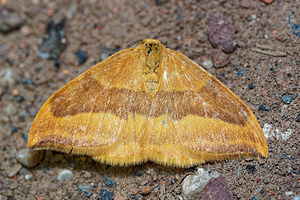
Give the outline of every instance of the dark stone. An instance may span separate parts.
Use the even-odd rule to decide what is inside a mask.
[[[203,15],[200,13],[198,13],[197,16],[198,19],[201,20],[203,19]]]
[[[282,160],[286,158],[286,155],[282,155],[284,156],[280,156],[280,157]]]
[[[106,175],[104,175],[104,182],[107,187],[112,187],[117,184],[116,183],[116,182],[111,179],[111,178]]]
[[[16,133],[18,130],[18,128],[14,126],[11,128],[11,133]]]
[[[39,57],[47,59],[58,59],[60,53],[65,49],[66,45],[66,40],[64,31],[65,19],[64,19],[60,21],[62,22],[57,23],[57,24],[52,21],[48,23],[46,30],[48,33],[48,37],[43,39],[42,43],[39,49],[39,54],[38,52]]]
[[[288,19],[288,23],[289,21],[288,26],[292,29],[292,33],[298,37],[300,37],[300,24],[297,24],[291,23],[291,18],[292,14],[289,14]]]
[[[23,82],[24,85],[35,85],[35,82],[31,79],[24,79]]]
[[[237,75],[241,76],[245,76],[243,75],[248,71],[245,69],[238,69]]]
[[[260,104],[258,110],[259,111],[269,111],[272,109],[268,108],[266,108],[268,107],[264,104]]]
[[[79,50],[75,52],[76,57],[77,55],[78,61],[78,65],[80,65],[84,63],[87,59],[88,57],[86,52],[81,50]]]
[[[20,103],[24,101],[24,97],[20,95],[19,94],[16,98],[16,100],[19,104]]]
[[[247,165],[246,167],[248,174],[254,174],[256,171],[256,167],[253,165]]]
[[[262,188],[260,191],[260,194],[264,194],[264,190]]]
[[[25,133],[21,133],[21,136],[22,138],[25,142],[26,144],[28,142],[28,138],[26,134]]]
[[[24,122],[25,118],[25,116],[23,115],[19,115],[19,120],[22,122]]]
[[[101,30],[104,26],[105,25],[101,24],[95,23],[94,26],[95,29]]]
[[[179,14],[176,15],[176,20],[179,20],[183,17]]]
[[[166,2],[166,0],[155,0],[156,4],[156,5],[160,5]]]
[[[249,84],[248,83],[248,88],[251,89],[251,90],[255,88],[255,83],[253,82]]]
[[[96,197],[97,200],[112,200],[114,195],[114,192],[109,191],[105,189],[101,190],[100,192]]]
[[[291,103],[293,99],[291,95],[289,94],[285,94],[285,95],[281,97],[281,100],[286,104],[290,104]]]
[[[80,193],[85,195],[85,196],[89,198],[90,196],[91,198],[92,194],[93,187],[92,185],[78,184],[78,189]]]
[[[57,59],[55,59],[54,64],[55,67],[58,68],[59,68],[61,64],[60,65],[60,61]]]

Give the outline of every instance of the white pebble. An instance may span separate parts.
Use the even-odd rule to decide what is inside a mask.
[[[219,174],[216,172],[210,172],[202,168],[199,168],[196,174],[187,176],[183,181],[182,185],[182,189],[185,200],[194,199],[194,196],[201,193],[204,188],[211,179],[219,177]]]
[[[65,170],[61,170],[58,176],[58,178],[59,182],[63,182],[68,181],[72,178],[73,174],[70,170],[64,169]]]
[[[16,160],[21,164],[26,167],[29,168],[33,167],[40,163],[44,156],[44,151],[37,151],[26,148],[17,152],[16,156]]]

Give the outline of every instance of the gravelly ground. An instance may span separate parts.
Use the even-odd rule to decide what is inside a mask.
[[[237,160],[218,163],[209,163],[198,166],[219,172],[227,181],[235,199],[293,199],[299,191],[299,138],[299,123],[296,119],[300,112],[299,103],[299,84],[300,80],[299,65],[299,48],[300,0],[278,0],[268,5],[258,0],[238,1],[212,1],[206,0],[190,1],[173,0],[159,1],[126,1],[122,0],[100,1],[95,0],[81,1],[18,0],[10,1],[1,0],[0,5],[1,9],[10,8],[23,19],[23,25],[19,29],[0,34],[0,161],[0,199],[84,199],[89,197],[94,200],[103,188],[114,193],[114,199],[159,199],[165,194],[167,199],[179,199],[181,195],[181,184],[170,194],[170,190],[190,169],[168,168],[151,163],[125,168],[113,167],[96,163],[88,158],[71,156],[47,151],[44,161],[34,169],[27,169],[17,164],[15,154],[21,149],[26,147],[26,140],[35,115],[45,101],[58,89],[115,50],[130,47],[140,40],[147,38],[156,38],[170,48],[177,49],[200,64],[208,60],[213,60],[215,55],[220,55],[220,51],[213,48],[207,39],[207,19],[210,14],[219,13],[233,20],[236,30],[237,49],[229,55],[230,63],[223,67],[206,67],[214,75],[245,101],[255,114],[259,122],[269,136],[268,140],[269,156],[264,160]],[[58,21],[66,17],[65,33],[68,45],[59,57],[60,67],[56,68],[53,60],[42,59],[37,56],[43,37],[47,36],[45,29],[48,22],[52,20]],[[287,53],[285,57],[264,54],[251,50],[258,45],[265,45],[269,47],[268,53],[272,50]],[[68,169],[74,174],[68,182],[60,183],[57,178],[62,169]],[[87,53],[88,59],[84,64],[79,65],[75,52],[80,49]],[[104,173],[117,183],[111,189],[104,184]],[[79,190],[80,184],[86,185],[90,194],[81,194]],[[150,186],[151,190],[149,195],[143,196],[143,186]],[[268,126],[272,131],[267,131]]]

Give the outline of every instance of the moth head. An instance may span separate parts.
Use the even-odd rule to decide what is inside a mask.
[[[153,39],[145,39],[139,44],[139,48],[141,51],[142,56],[145,58],[144,61],[144,67],[145,73],[157,73],[157,70],[160,68],[162,59],[163,58],[164,46],[160,41]]]

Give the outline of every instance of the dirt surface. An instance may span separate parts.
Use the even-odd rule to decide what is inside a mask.
[[[1,0],[0,5],[1,9],[8,9],[19,17],[19,24],[11,30],[0,33],[0,191],[0,199],[101,199],[110,199],[113,193],[114,199],[161,199],[165,194],[165,199],[182,199],[181,183],[174,191],[170,190],[189,172],[194,171],[199,167],[206,168],[218,172],[226,179],[235,199],[293,199],[299,192],[300,164],[299,151],[300,109],[299,105],[300,59],[299,31],[300,17],[300,0],[276,0],[270,4],[266,4],[259,0],[226,1],[214,0],[186,1],[182,0],[138,1],[113,0],[105,1],[90,0],[84,1],[16,0],[10,1]],[[43,104],[55,91],[114,51],[126,48],[145,38],[156,38],[169,48],[177,49],[201,65],[211,60],[217,63],[214,67],[206,64],[206,69],[218,78],[244,101],[253,111],[268,138],[269,157],[262,160],[237,160],[215,163],[206,163],[190,169],[170,168],[151,163],[130,167],[114,167],[97,163],[88,158],[68,155],[52,152],[47,152],[43,161],[36,167],[28,169],[19,165],[14,158],[19,150],[26,147],[29,130],[36,114]],[[219,50],[213,48],[207,37],[207,20],[210,15],[217,13],[225,16],[233,21],[236,31],[236,48],[234,52],[225,55]],[[45,30],[48,23],[53,19],[56,23],[66,17],[65,27],[66,47],[61,52],[58,60],[39,58],[38,52],[43,39],[48,35]],[[58,182],[58,176],[64,168],[70,170],[72,174],[70,180],[63,182]],[[80,66],[76,53],[79,49],[87,53],[88,59]]]

